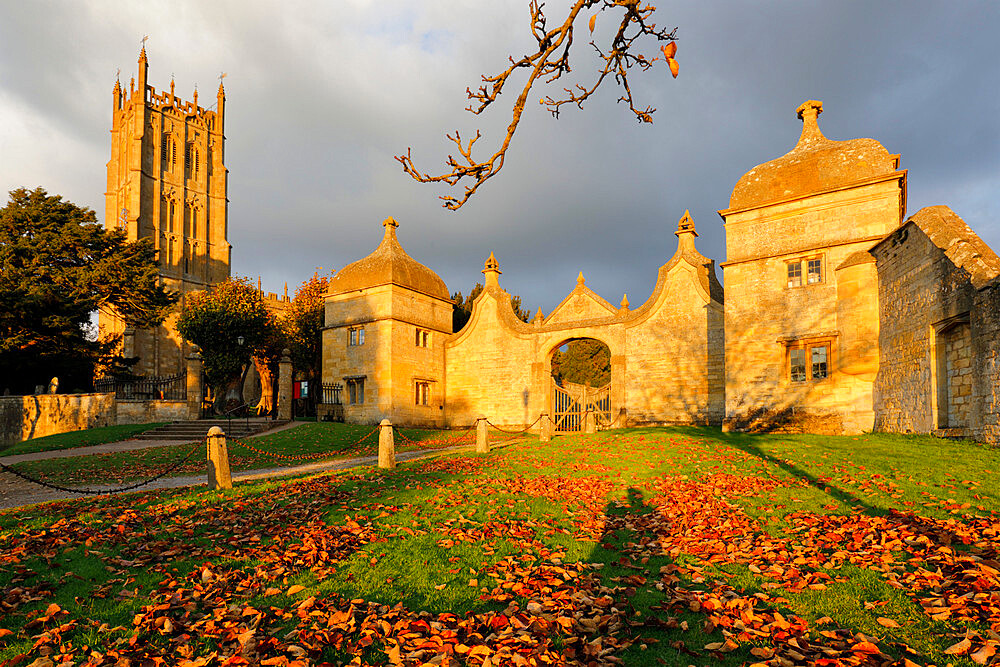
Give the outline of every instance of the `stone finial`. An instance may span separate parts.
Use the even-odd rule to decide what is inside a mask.
[[[539,307],[532,321],[532,324],[539,325],[543,322],[544,318],[541,308]]]
[[[627,297],[627,293],[625,293],[621,302],[620,307],[620,311],[628,311],[629,307],[629,302]]]
[[[284,300],[288,302],[288,284],[286,280],[284,283]]]
[[[499,280],[498,276],[502,273],[499,268],[498,262],[495,258],[493,252],[491,252],[489,258],[485,261],[484,268],[482,271],[485,277],[485,287],[499,286]]]
[[[193,103],[197,108],[198,100],[198,91],[197,84],[196,84],[194,89],[193,96]]]
[[[171,75],[170,90],[170,94],[171,98],[175,98],[175,80],[173,75]]]
[[[397,221],[392,217],[388,216],[382,223],[385,228],[385,238],[396,238],[396,230],[399,225]]]
[[[582,271],[580,271],[577,278],[577,282],[576,280],[578,286],[584,286],[585,284],[585,279],[583,274]]]
[[[825,139],[818,126],[817,117],[823,110],[823,105],[822,101],[812,100],[808,100],[797,108],[797,115],[803,122],[802,134],[797,145],[809,144],[814,141]]]
[[[696,238],[698,235],[695,228],[695,225],[688,209],[684,214],[678,223],[678,228],[675,234],[679,237],[683,234],[693,234]]]

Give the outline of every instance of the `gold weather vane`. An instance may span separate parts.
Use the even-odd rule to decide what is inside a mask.
[[[141,48],[144,49],[146,41],[150,38],[149,37],[148,35],[144,35],[144,36],[141,40]]]

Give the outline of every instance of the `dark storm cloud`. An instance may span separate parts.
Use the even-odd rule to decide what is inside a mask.
[[[230,236],[236,273],[262,277],[268,290],[293,289],[318,266],[333,270],[370,252],[381,237],[383,217],[396,216],[401,240],[411,254],[440,273],[451,290],[469,292],[491,250],[501,262],[503,286],[548,313],[573,286],[582,269],[590,286],[616,305],[625,291],[634,307],[650,295],[658,267],[674,253],[676,220],[689,208],[699,231],[701,252],[721,262],[725,254],[723,226],[715,211],[726,207],[734,184],[750,168],[791,150],[801,129],[794,110],[805,98],[825,101],[820,126],[831,139],[875,137],[909,169],[909,211],[940,202],[950,205],[994,248],[999,248],[998,65],[993,53],[1000,12],[995,2],[771,3],[689,2],[660,6],[661,22],[679,26],[681,76],[675,81],[660,67],[632,80],[638,101],[658,108],[653,126],[636,124],[610,87],[583,111],[569,110],[557,121],[530,104],[503,171],[457,214],[440,208],[437,188],[408,181],[391,157],[411,146],[420,168],[437,172],[451,148],[443,134],[484,128],[483,151],[493,149],[509,119],[513,90],[482,118],[465,113],[464,89],[530,48],[525,0],[496,3],[358,1],[317,5],[313,3],[7,3],[0,13],[0,132],[5,158],[0,164],[0,188],[40,184],[103,212],[111,91],[117,67],[128,86],[142,34],[149,34],[150,82],[162,90],[175,73],[178,93],[188,98],[197,82],[203,104],[213,102],[218,72],[227,71],[226,163],[230,170]],[[579,48],[573,74],[586,81],[595,63]]]

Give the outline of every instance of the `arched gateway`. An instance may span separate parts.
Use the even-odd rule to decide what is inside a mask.
[[[522,322],[513,312],[509,294],[500,287],[498,263],[491,253],[484,269],[486,287],[474,303],[471,318],[462,331],[451,333],[451,304],[445,284],[432,270],[418,263],[405,252],[396,237],[396,221],[388,218],[383,241],[371,255],[342,269],[331,282],[326,298],[326,325],[323,336],[323,396],[334,395],[336,405],[322,405],[320,411],[356,423],[375,423],[387,416],[396,424],[464,427],[483,415],[499,426],[520,427],[535,423],[541,413],[563,413],[562,425],[575,427],[588,409],[612,423],[721,423],[724,412],[723,365],[723,293],[712,262],[695,249],[696,231],[686,212],[677,229],[678,247],[672,258],[660,268],[650,299],[633,311],[625,298],[617,308],[587,287],[581,274],[574,289],[547,318],[539,312],[531,323]],[[552,353],[568,340],[590,337],[607,345],[610,353],[610,379],[606,388],[577,389],[578,396],[552,382],[551,363]],[[559,403],[562,390],[569,398]]]
[[[626,297],[617,308],[587,287],[581,273],[574,289],[546,318],[539,312],[531,323],[521,322],[512,311],[509,294],[499,286],[499,265],[492,254],[484,266],[485,289],[475,302],[469,324],[445,343],[446,421],[455,426],[466,424],[482,413],[496,424],[529,425],[544,411],[552,415],[572,407],[572,397],[558,401],[559,388],[552,381],[549,368],[553,351],[570,339],[591,338],[607,344],[611,357],[611,376],[606,396],[588,396],[584,401],[594,412],[601,410],[613,423],[720,423],[723,416],[723,290],[715,275],[714,263],[695,250],[696,229],[687,211],[677,227],[678,247],[673,257],[659,269],[657,282],[649,299],[641,307],[631,310]]]

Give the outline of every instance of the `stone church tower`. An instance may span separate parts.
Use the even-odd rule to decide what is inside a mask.
[[[214,109],[199,107],[197,88],[188,103],[175,96],[173,79],[169,91],[158,92],[147,81],[148,61],[144,47],[138,59],[138,82],[133,79],[127,92],[117,80],[113,92],[111,155],[107,165],[107,181],[105,226],[124,228],[129,241],[149,237],[157,250],[162,284],[181,294],[181,306],[186,295],[229,278],[231,247],[227,239],[227,170],[224,164],[224,90],[220,80]],[[137,331],[127,329],[115,313],[102,311],[98,320],[102,336],[124,334],[122,354],[126,357],[140,357],[134,372],[141,375],[170,375],[183,372],[188,351],[176,330],[176,311],[157,329]]]

